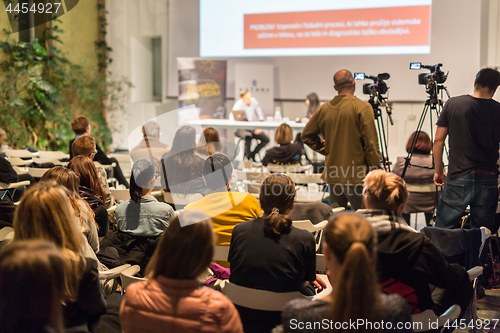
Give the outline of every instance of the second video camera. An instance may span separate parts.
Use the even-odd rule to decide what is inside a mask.
[[[441,84],[445,82],[447,78],[448,74],[446,74],[440,69],[443,65],[442,63],[438,63],[434,65],[423,65],[420,63],[410,63],[410,69],[412,70],[429,69],[431,73],[422,73],[418,75],[418,83],[421,85],[426,85],[431,84],[435,82]]]
[[[381,94],[386,94],[388,89],[387,83],[383,81],[390,78],[390,75],[387,73],[381,73],[376,76],[366,76],[365,73],[355,73],[354,76],[355,79],[358,80],[370,79],[374,81],[374,83],[367,83],[363,85],[363,94],[370,95]]]

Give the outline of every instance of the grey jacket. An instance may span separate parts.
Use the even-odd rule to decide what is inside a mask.
[[[128,233],[134,236],[153,237],[161,235],[168,226],[170,221],[175,217],[175,213],[172,207],[165,203],[158,202],[156,198],[152,196],[142,196],[140,203],[130,200],[119,205],[116,209],[116,214],[118,229],[119,231]]]

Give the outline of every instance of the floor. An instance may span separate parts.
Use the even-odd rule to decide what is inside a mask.
[[[477,302],[478,312],[477,310],[478,319],[487,320],[491,320],[488,329],[481,330],[477,330],[477,332],[481,332],[500,333],[500,283],[495,288],[487,289],[485,292],[486,295]],[[416,214],[417,224],[417,230],[421,230],[425,225],[425,218],[423,213],[419,214]],[[453,332],[459,333],[472,332],[469,327],[466,329],[457,329]],[[411,218],[411,226],[415,228],[415,214],[413,214]],[[467,313],[465,323],[470,324],[470,315]]]

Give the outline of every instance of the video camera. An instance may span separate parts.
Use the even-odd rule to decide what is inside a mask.
[[[445,74],[441,69],[442,63],[438,63],[434,65],[423,65],[420,63],[410,63],[410,70],[429,69],[431,73],[422,73],[418,75],[418,83],[421,85],[426,85],[431,84],[435,82],[441,84],[445,82],[449,74]]]
[[[355,79],[358,80],[370,79],[374,81],[374,83],[367,83],[363,85],[363,94],[370,95],[376,95],[377,93],[381,95],[387,93],[388,87],[385,81],[391,77],[388,73],[381,73],[376,76],[366,76],[365,73],[355,73],[354,76]]]

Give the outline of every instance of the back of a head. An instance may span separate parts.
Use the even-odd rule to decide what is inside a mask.
[[[132,174],[130,180],[130,186],[129,190],[131,199],[136,202],[140,202],[141,198],[143,194],[143,189],[149,188],[151,180],[155,177],[156,171],[154,166],[152,162],[146,159],[140,159],[135,161],[132,168]]]
[[[72,145],[72,150],[73,156],[84,155],[82,156],[89,156],[95,151],[96,147],[96,143],[94,138],[88,135],[82,135],[75,139],[75,140]]]
[[[15,212],[13,225],[14,229],[14,240],[41,239],[53,242],[56,246],[62,249],[68,249],[76,253],[82,254],[83,248],[83,238],[77,221],[70,204],[68,192],[65,188],[53,181],[42,181],[30,187],[23,196],[19,205]]]
[[[150,121],[145,124],[144,124],[142,129],[144,138],[159,138],[160,134],[160,125],[155,121]]]
[[[306,99],[309,100],[309,108],[315,110],[316,110],[320,103],[318,95],[315,93],[311,93],[307,95]]]
[[[87,117],[85,116],[77,116],[77,117],[73,119],[71,123],[71,127],[73,131],[76,135],[79,135],[85,133],[87,128],[89,125],[89,121]]]
[[[183,126],[178,129],[174,137],[171,150],[169,155],[178,154],[194,154],[194,150],[196,147],[196,131],[193,127],[189,126]]]
[[[63,186],[73,195],[78,195],[78,191],[80,182],[79,178],[74,171],[65,167],[61,166],[55,166],[47,171],[42,177],[40,181],[46,181],[53,180],[59,184]]]
[[[495,91],[500,84],[500,72],[493,68],[482,68],[477,74],[475,79],[474,84],[475,89],[484,88],[488,88],[491,92]]]
[[[196,210],[189,210],[180,213],[180,217],[176,217],[169,223],[169,227],[165,230],[149,263],[146,270],[146,275],[155,278],[162,276],[174,279],[194,279],[204,272],[212,260],[214,248],[214,235],[211,220],[204,214]],[[181,227],[179,218],[183,218],[183,223],[188,225]],[[202,221],[200,222],[192,223],[196,221]]]
[[[239,94],[241,99],[242,98],[248,93],[249,93],[249,90],[244,89],[239,91],[241,92]]]
[[[203,174],[208,188],[213,191],[218,190],[225,188],[230,181],[233,170],[233,167],[230,159],[225,155],[221,153],[217,153],[210,156],[205,160],[203,170]]]
[[[12,242],[0,252],[0,315],[1,331],[8,333],[41,332],[49,328],[56,332],[62,332],[62,309],[65,269],[65,258],[60,250],[51,242],[40,240],[29,240],[27,241],[16,241]]]
[[[106,200],[106,195],[99,181],[98,173],[93,161],[89,158],[85,156],[80,155],[74,157],[70,161],[66,167],[70,169],[79,177],[81,186],[84,186],[92,190],[96,195],[100,196],[103,202],[107,201]]]
[[[283,122],[277,129],[275,133],[275,140],[279,145],[288,144],[293,140],[293,131],[291,127],[287,124]]]
[[[211,127],[204,128],[203,135],[200,139],[198,144],[197,151],[198,152],[205,155],[211,155],[222,150],[222,147],[219,134],[217,130]]]
[[[413,153],[429,155],[432,150],[432,142],[429,137],[427,133],[420,131],[416,131],[411,134],[407,142],[406,149],[407,152],[409,153],[411,149],[412,144],[415,139],[416,135],[417,137],[416,142],[414,148]]]
[[[362,319],[370,321],[377,321],[378,303],[380,290],[377,283],[375,257],[376,245],[375,234],[370,224],[365,218],[353,213],[345,213],[333,217],[324,229],[324,238],[327,245],[325,249],[334,255],[340,267],[336,271],[336,279],[332,294],[332,301],[328,313],[329,319],[335,322],[348,322],[352,320]],[[356,332],[369,332],[366,327]]]
[[[292,222],[288,215],[286,214],[293,204],[295,196],[295,185],[291,178],[284,174],[280,173],[274,173],[265,179],[261,186],[259,198],[260,204],[264,212],[264,219],[265,225],[264,229],[267,235],[279,235],[289,230],[291,226]]]
[[[337,89],[338,92],[340,93],[351,90],[354,86],[354,78],[352,74],[349,70],[344,69],[336,72],[334,76],[334,84]]]
[[[388,173],[383,170],[374,170],[367,175],[364,180],[363,194],[366,199],[367,208],[372,209],[379,209],[389,211],[395,211],[398,206],[406,203],[408,196],[408,192],[405,181],[400,177],[392,173]]]

